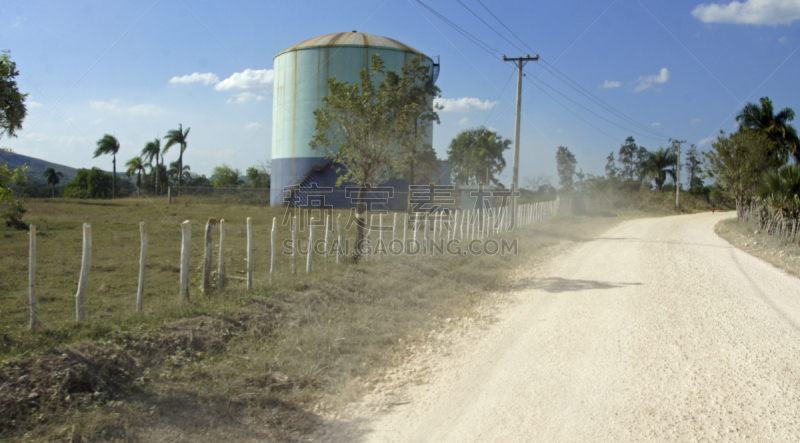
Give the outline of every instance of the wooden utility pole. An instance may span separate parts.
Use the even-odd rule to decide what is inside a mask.
[[[510,58],[503,55],[503,60],[507,62],[513,62],[518,68],[517,101],[516,106],[516,114],[515,133],[514,146],[513,169],[511,193],[518,191],[519,162],[520,131],[521,109],[523,66],[529,61],[538,61],[539,55],[532,57],[529,54],[524,57]],[[512,208],[514,215],[516,214],[516,208]]]
[[[678,140],[669,138],[670,140],[677,151],[676,168],[676,204],[675,208],[679,210],[679,203],[680,181],[681,159],[681,144],[687,142],[684,140]]]

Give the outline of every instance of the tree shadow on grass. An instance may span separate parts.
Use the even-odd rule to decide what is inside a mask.
[[[508,287],[509,290],[526,290],[530,289],[539,290],[550,293],[554,293],[575,292],[589,290],[606,289],[610,289],[642,285],[641,283],[611,282],[592,280],[566,279],[555,277],[550,278],[532,279],[517,283]]]

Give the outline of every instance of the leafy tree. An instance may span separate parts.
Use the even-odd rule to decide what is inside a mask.
[[[56,196],[55,195],[55,188],[60,182],[63,177],[63,173],[59,171],[55,171],[55,169],[51,167],[47,167],[43,174],[48,184],[52,189],[52,197]]]
[[[639,186],[650,178],[648,174],[647,165],[651,154],[644,146],[638,146],[635,156],[634,161],[635,186]]]
[[[246,175],[250,183],[250,186],[254,188],[270,188],[270,175],[266,168],[257,166],[252,166],[247,168]]]
[[[75,178],[67,184],[64,193],[64,197],[77,198],[108,198],[113,196],[114,188],[114,180],[112,174],[107,173],[96,167],[94,167],[89,170],[85,169],[79,169]]]
[[[160,194],[160,183],[161,185],[160,175],[159,158],[161,158],[161,162],[163,165],[163,156],[161,150],[161,141],[159,138],[155,138],[154,140],[146,144],[141,153],[142,160],[148,164],[151,170],[151,174],[155,171],[154,190],[156,194]],[[155,159],[156,164],[155,169],[153,166],[153,159]]]
[[[190,171],[191,169],[189,165],[181,165],[179,161],[171,162],[169,168],[167,172],[169,177],[173,183],[181,183],[185,180],[190,179]],[[178,172],[182,170],[182,174]]]
[[[22,123],[27,113],[24,101],[29,94],[20,94],[15,78],[20,74],[16,68],[16,63],[10,60],[10,51],[2,51],[0,54],[0,137],[6,134],[10,137],[16,137],[16,131],[22,128]]]
[[[764,200],[768,207],[773,209],[776,213],[792,218],[796,218],[800,217],[800,166],[796,164],[785,166],[776,171],[770,171],[765,173],[762,184],[757,191],[757,195]]]
[[[619,173],[622,178],[630,181],[634,181],[634,174],[636,171],[636,157],[638,148],[633,137],[629,136],[625,141],[625,142],[620,148],[618,158],[620,165]]]
[[[224,163],[223,164],[215,167],[211,176],[211,182],[214,187],[238,187],[243,183],[240,179],[241,171],[238,169],[231,168],[228,164]]]
[[[798,149],[800,142],[797,132],[790,122],[796,117],[793,109],[786,107],[775,115],[772,101],[767,97],[761,97],[759,105],[752,103],[747,103],[736,117],[737,122],[741,124],[741,129],[754,130],[770,136],[775,142],[775,146],[779,152],[779,156],[785,164],[790,155],[794,155],[795,159],[800,161],[800,153]]]
[[[140,156],[138,156],[129,160],[126,164],[127,169],[126,174],[128,177],[132,177],[134,173],[137,174],[137,179],[136,183],[137,191],[137,195],[139,195],[142,184],[142,179],[141,174],[145,167]]]
[[[690,193],[695,193],[704,187],[704,183],[701,177],[702,171],[702,161],[698,154],[696,146],[693,143],[686,153],[686,161],[683,165],[687,173],[689,181],[689,189]]]
[[[113,159],[112,161],[113,169],[111,193],[111,198],[115,198],[116,178],[116,155],[120,149],[120,145],[117,139],[113,136],[109,134],[105,134],[97,143],[97,148],[94,153],[94,158],[103,155],[111,154]]]
[[[323,98],[323,106],[314,111],[316,119],[316,133],[310,144],[312,148],[325,150],[325,156],[335,164],[342,166],[337,184],[353,182],[360,187],[357,199],[356,246],[353,257],[357,262],[362,253],[365,223],[366,197],[370,189],[397,175],[401,170],[403,154],[397,145],[409,137],[408,132],[415,126],[408,121],[410,115],[419,108],[409,105],[408,97],[402,96],[407,90],[399,76],[391,72],[386,72],[384,63],[378,54],[374,54],[370,67],[360,70],[360,82],[352,84],[337,81],[333,76],[327,80],[329,94]]]
[[[606,175],[608,179],[615,179],[617,175],[618,171],[615,160],[613,150],[607,158],[607,162],[605,167]]]
[[[567,147],[559,146],[556,153],[557,171],[559,179],[559,183],[562,191],[569,193],[573,191],[573,177],[575,176],[577,163],[576,158]]]
[[[7,226],[18,229],[26,229],[27,225],[22,220],[22,216],[26,211],[23,209],[21,201],[15,198],[15,193],[12,186],[16,184],[22,184],[28,181],[25,172],[26,166],[15,168],[13,171],[9,169],[6,161],[0,162],[0,210],[0,217],[4,218]]]
[[[656,191],[661,192],[668,175],[675,179],[676,176],[675,165],[677,161],[677,155],[670,149],[666,149],[662,147],[658,150],[650,153],[644,169],[647,177],[649,177],[655,181]]]
[[[510,148],[511,141],[484,127],[479,127],[461,131],[451,142],[448,149],[448,154],[455,181],[462,184],[499,183],[496,177],[507,166],[502,152]]]
[[[762,175],[767,171],[777,169],[782,163],[780,158],[776,155],[777,149],[775,141],[762,131],[744,130],[728,136],[722,131],[716,142],[712,143],[712,149],[704,153],[705,159],[705,172],[708,177],[716,179],[716,183],[721,186],[725,193],[736,202],[737,215],[741,216],[741,208],[750,201],[761,183]]]
[[[187,146],[187,139],[190,128],[189,128],[184,132],[182,129],[182,124],[179,124],[179,128],[168,131],[166,138],[166,143],[161,154],[166,154],[170,147],[177,144],[180,148],[178,164],[178,171],[184,171],[182,158]],[[178,174],[178,178],[179,194],[180,192],[180,188],[183,184],[183,174]]]

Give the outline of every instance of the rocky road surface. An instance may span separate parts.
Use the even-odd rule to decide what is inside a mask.
[[[515,285],[511,303],[499,312],[497,321],[478,333],[460,337],[427,373],[424,383],[409,384],[387,411],[333,423],[317,439],[368,442],[656,441],[800,441],[800,281],[728,244],[713,232],[716,221],[733,215],[716,213],[635,220],[624,222],[594,241],[583,244],[542,269],[532,270]]]

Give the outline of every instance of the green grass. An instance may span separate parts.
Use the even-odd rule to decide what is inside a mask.
[[[34,388],[17,378],[24,367],[52,368],[49,375],[36,380],[43,387],[56,387],[46,402],[36,400],[12,425],[0,430],[2,439],[59,440],[77,436],[88,439],[201,439],[212,441],[223,434],[242,439],[291,439],[308,432],[320,420],[306,411],[323,395],[355,400],[361,392],[344,389],[349,381],[400,361],[407,343],[423,339],[424,334],[445,318],[469,315],[476,304],[500,288],[513,271],[565,241],[577,242],[592,238],[618,221],[619,217],[566,216],[505,234],[518,240],[520,256],[429,256],[372,258],[357,265],[330,261],[326,269],[320,256],[311,275],[305,275],[305,257],[298,258],[299,275],[291,276],[289,258],[279,253],[275,284],[269,285],[269,233],[273,216],[282,219],[283,208],[172,201],[145,198],[110,201],[43,200],[26,202],[26,221],[38,226],[37,290],[41,325],[37,333],[28,332],[27,273],[27,232],[2,230],[0,298],[2,309],[0,386],[5,382],[26,395]],[[241,281],[231,281],[223,294],[199,292],[203,226],[208,217],[227,219],[228,275],[245,269],[245,218],[253,218],[255,290],[247,292]],[[130,367],[112,392],[103,394],[61,389],[65,374],[88,365],[61,352],[69,348],[86,358],[95,372],[114,373],[121,360]],[[81,223],[93,224],[93,258],[86,304],[87,322],[74,321],[74,299],[80,265]],[[189,303],[179,301],[180,222],[187,219],[193,223],[192,298]],[[138,221],[146,221],[150,238],[144,313],[135,313],[139,246]],[[290,236],[287,227],[278,228],[278,244]]]

